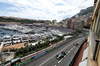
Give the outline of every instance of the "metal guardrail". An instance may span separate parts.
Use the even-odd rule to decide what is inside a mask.
[[[69,66],[73,66],[74,63],[76,59],[78,54],[79,54],[79,52],[81,49],[83,45],[87,40],[88,39],[86,39],[82,41],[81,44],[77,50],[74,54],[74,56],[71,61],[69,65]]]
[[[90,28],[89,38],[90,36],[89,41],[89,45],[92,45],[92,53],[94,53],[95,47],[95,45],[96,41],[95,41],[97,38],[92,30]]]
[[[92,47],[93,60],[96,60],[96,55],[98,47],[100,40],[99,38],[98,40],[98,38],[94,33],[92,30],[93,29],[90,29],[89,38],[90,36],[89,41],[89,45],[93,46]]]
[[[55,49],[56,48],[57,48],[62,45],[67,43],[72,40],[82,37],[84,36],[78,36],[80,37],[76,37],[65,42],[54,47],[48,50],[45,49],[47,49],[51,47],[51,46],[47,48],[44,49],[40,51],[38,51],[27,56],[20,58],[23,59],[29,57],[35,54],[37,54],[38,55],[36,55],[23,61],[18,63],[19,64],[13,65],[16,66],[22,66],[22,65],[27,63],[45,54],[46,54],[46,53],[51,51]],[[9,63],[4,66],[9,66],[11,64]],[[46,50],[44,52],[40,53],[39,52],[43,51],[44,50]],[[40,54],[38,54],[36,53],[39,53]]]

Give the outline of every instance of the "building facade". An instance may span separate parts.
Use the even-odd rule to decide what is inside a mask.
[[[55,26],[57,25],[57,20],[55,19],[56,20],[52,20],[52,25]]]
[[[74,28],[76,20],[77,19],[72,19],[71,28]]]
[[[88,38],[87,45],[88,51],[86,52],[87,54],[86,59],[81,62],[79,66],[81,66],[83,63],[83,66],[100,66],[100,0],[94,0],[94,9],[93,16],[91,22],[91,29],[90,29]],[[83,54],[83,56],[84,56],[84,55]]]
[[[72,19],[68,19],[67,22],[67,28],[71,28]]]
[[[68,28],[67,27],[67,20],[62,20],[62,27]]]
[[[83,30],[83,27],[84,23],[82,21],[78,20],[75,22],[74,28],[76,28],[80,30]]]

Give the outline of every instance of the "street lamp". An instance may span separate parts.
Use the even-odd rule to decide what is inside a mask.
[[[2,54],[0,53],[1,64],[0,65],[2,66]]]
[[[2,55],[4,55],[4,53],[0,53],[1,62],[1,66],[3,66],[2,59]]]

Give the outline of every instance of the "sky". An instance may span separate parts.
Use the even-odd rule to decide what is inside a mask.
[[[0,0],[0,16],[16,17],[26,18],[30,19],[41,20],[52,20],[56,19],[57,21],[61,21],[62,19],[69,18],[76,14],[80,12],[81,9],[84,9],[88,7],[93,6],[93,1],[95,0]]]

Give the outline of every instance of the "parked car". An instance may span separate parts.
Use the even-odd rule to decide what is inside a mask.
[[[63,58],[66,54],[65,52],[62,52],[58,55],[56,55],[56,59],[59,60]]]

